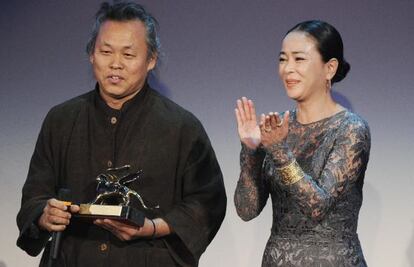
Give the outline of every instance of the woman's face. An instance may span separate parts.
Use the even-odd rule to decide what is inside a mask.
[[[279,58],[279,75],[284,84],[288,97],[299,102],[306,101],[325,93],[327,89],[328,69],[321,56],[317,48],[315,40],[305,33],[301,32],[291,32],[284,38]]]

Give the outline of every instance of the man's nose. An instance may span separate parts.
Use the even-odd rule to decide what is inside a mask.
[[[122,69],[123,67],[122,57],[120,55],[114,54],[112,58],[112,60],[110,64],[110,67],[114,69]]]

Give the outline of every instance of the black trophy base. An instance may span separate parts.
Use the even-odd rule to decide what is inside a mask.
[[[140,227],[144,225],[145,216],[144,213],[130,206],[105,205],[91,204],[80,204],[80,212],[72,215],[76,218],[88,220],[103,219],[109,219],[121,221],[125,223]]]

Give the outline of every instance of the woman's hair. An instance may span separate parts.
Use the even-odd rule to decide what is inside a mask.
[[[316,42],[318,50],[322,57],[322,59],[326,64],[330,59],[335,58],[338,60],[338,68],[335,75],[331,81],[333,83],[338,82],[345,78],[350,69],[350,64],[344,59],[343,52],[343,44],[342,39],[338,31],[331,25],[323,21],[315,20],[311,20],[309,21],[301,22],[288,31],[286,35],[292,32],[303,32],[307,34],[313,38]]]
[[[145,26],[146,30],[146,40],[148,48],[148,58],[150,58],[158,55],[160,51],[160,43],[157,30],[157,22],[155,18],[149,13],[144,9],[144,7],[136,3],[127,1],[119,2],[114,4],[110,4],[106,2],[102,3],[99,10],[96,15],[95,23],[89,40],[87,44],[86,51],[90,55],[94,52],[96,40],[98,34],[101,26],[105,21],[118,21],[122,22],[125,21],[138,20],[142,22]]]

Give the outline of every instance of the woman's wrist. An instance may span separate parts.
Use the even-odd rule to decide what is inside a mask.
[[[262,144],[263,148],[266,152],[270,153],[277,150],[286,149],[288,147],[286,141],[287,140],[283,140],[281,141],[280,141],[264,145],[265,144]]]
[[[281,167],[291,162],[294,157],[287,144],[284,140],[283,142],[278,143],[274,143],[265,147],[264,148],[265,152],[270,155],[272,156],[272,160],[274,163],[276,167]]]
[[[305,177],[305,174],[300,166],[294,158],[291,162],[284,166],[280,168],[276,168],[276,169],[281,177],[281,180],[282,184],[286,186],[291,185],[297,182]]]
[[[259,146],[258,146],[254,148],[252,148],[246,145],[245,143],[241,142],[242,148],[242,150],[245,154],[250,155],[254,155],[258,152],[259,148]]]

